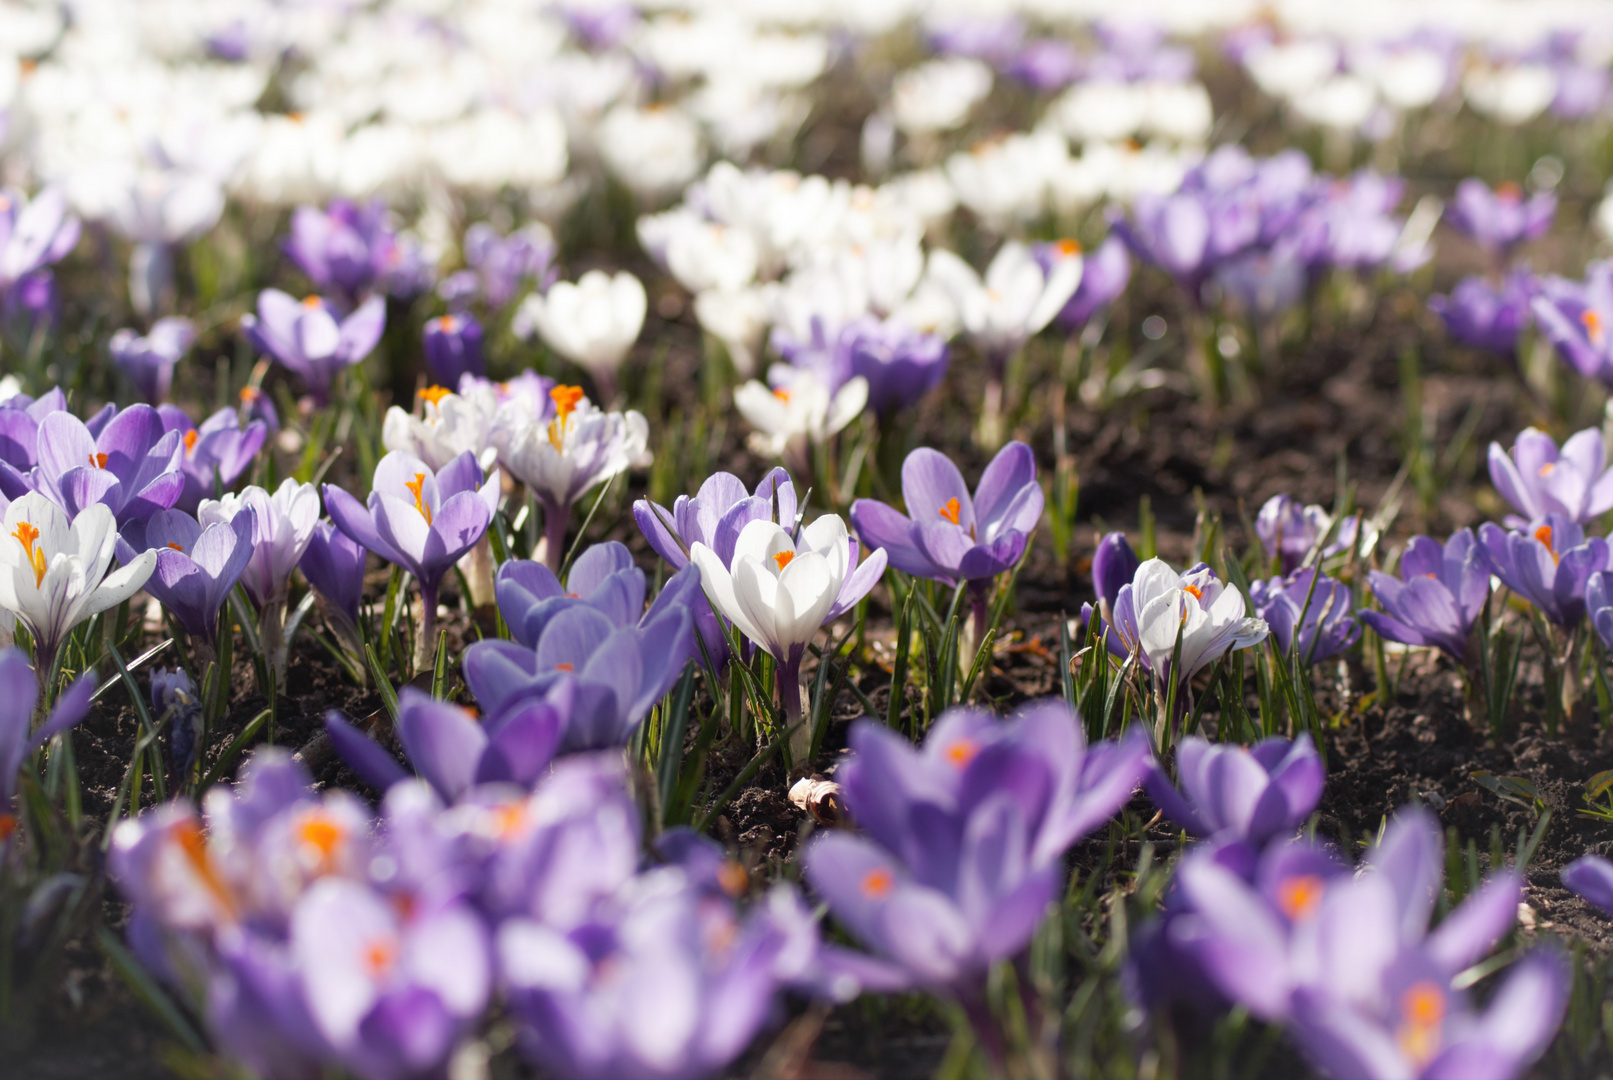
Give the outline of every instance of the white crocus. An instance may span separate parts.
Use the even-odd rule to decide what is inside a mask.
[[[259,485],[249,486],[239,493],[226,493],[220,500],[202,500],[196,516],[203,529],[215,523],[232,521],[241,511],[253,514],[252,555],[239,580],[259,610],[260,641],[279,683],[283,685],[290,641],[285,632],[285,607],[290,577],[308,547],[321,516],[321,501],[315,485],[286,478],[272,495]]]
[[[467,450],[473,453],[484,472],[492,467],[498,452],[492,440],[495,416],[498,410],[497,392],[492,382],[465,380],[456,394],[439,387],[428,387],[420,392],[421,415],[416,416],[396,406],[390,407],[383,421],[382,441],[385,449],[413,454],[437,472]]]
[[[544,508],[545,558],[551,569],[558,571],[571,505],[590,489],[626,470],[646,453],[648,438],[648,422],[639,411],[604,412],[595,407],[576,386],[556,386],[549,392],[556,409],[547,423],[534,419],[528,409],[501,408],[493,435],[500,448],[500,458],[512,475],[524,483]]]
[[[894,81],[891,100],[896,127],[909,134],[929,134],[953,129],[962,125],[975,106],[987,96],[993,84],[993,70],[982,61],[970,58],[953,57],[928,61],[902,73]]]
[[[861,376],[851,378],[832,394],[828,386],[809,370],[776,365],[769,371],[772,388],[755,379],[741,386],[733,393],[736,410],[756,429],[750,440],[754,453],[786,458],[796,470],[807,471],[807,446],[828,440],[861,414],[867,403],[868,383]]]
[[[63,509],[35,491],[12,501],[3,518],[5,535],[0,541],[0,606],[14,613],[34,638],[37,670],[50,671],[60,645],[76,625],[130,598],[146,583],[156,563],[155,551],[143,552],[109,574],[117,537],[114,515],[105,504],[93,504],[69,521]]]
[[[1245,598],[1238,590],[1226,587],[1207,566],[1201,564],[1180,575],[1161,559],[1153,558],[1139,565],[1131,584],[1131,611],[1135,613],[1136,641],[1126,644],[1139,648],[1152,671],[1159,675],[1169,669],[1180,638],[1180,662],[1172,673],[1179,684],[1229,652],[1255,645],[1266,638],[1269,626],[1261,619],[1246,616]],[[1124,627],[1125,619],[1117,614],[1117,625]]]
[[[576,283],[558,282],[543,294],[534,293],[524,301],[516,317],[522,327],[532,327],[552,349],[590,373],[600,388],[602,399],[614,397],[615,375],[641,331],[647,310],[647,298],[643,286],[633,274],[623,271],[612,275],[595,269],[584,274]]]

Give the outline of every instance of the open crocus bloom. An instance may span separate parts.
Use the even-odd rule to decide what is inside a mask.
[[[457,393],[441,385],[424,387],[419,393],[420,415],[416,417],[397,406],[390,406],[383,421],[382,442],[387,451],[402,451],[421,458],[435,470],[440,470],[462,453],[471,451],[485,471],[496,461],[498,451],[493,441],[496,415],[500,406],[494,384],[472,377],[461,379]]]
[[[1130,584],[1122,588],[1115,601],[1112,627],[1126,655],[1135,652],[1157,679],[1173,678],[1184,684],[1194,673],[1231,651],[1246,648],[1265,639],[1269,628],[1263,620],[1245,616],[1245,598],[1235,589],[1228,589],[1204,563],[1179,574],[1157,557],[1140,564]],[[1173,672],[1170,664],[1180,639],[1180,668]]]
[[[591,374],[600,386],[602,399],[609,401],[614,375],[639,335],[648,307],[644,287],[633,274],[623,271],[612,275],[595,269],[584,274],[576,283],[557,282],[544,293],[534,293],[524,301],[516,318],[530,324],[550,347]]]
[[[253,555],[254,514],[249,510],[204,526],[181,510],[164,510],[145,521],[126,525],[118,541],[118,553],[126,568],[151,554],[156,563],[145,587],[179,620],[189,634],[210,649],[216,644],[219,611]]]
[[[147,551],[108,574],[118,538],[111,509],[99,503],[89,505],[70,521],[62,509],[40,494],[31,492],[13,501],[4,514],[4,536],[0,538],[0,607],[14,613],[33,637],[40,670],[48,671],[62,642],[77,624],[126,600],[145,585],[155,566],[157,555]]]
[[[1588,428],[1570,437],[1559,450],[1556,441],[1544,432],[1532,427],[1520,432],[1509,456],[1497,442],[1490,445],[1488,459],[1490,476],[1499,493],[1519,512],[1504,521],[1509,528],[1520,529],[1530,520],[1556,514],[1579,524],[1588,523],[1613,507],[1613,469],[1609,468],[1602,432]]]
[[[219,410],[197,427],[181,409],[172,405],[161,405],[159,409],[166,431],[179,433],[183,449],[178,462],[186,484],[174,507],[195,515],[202,500],[211,498],[220,486],[227,491],[249,467],[268,436],[268,426],[264,420],[252,420],[242,426],[237,409],[227,407]]]
[[[1414,537],[1402,554],[1400,579],[1376,570],[1370,572],[1369,584],[1383,611],[1362,610],[1360,620],[1387,639],[1412,645],[1437,647],[1455,659],[1463,659],[1471,630],[1489,596],[1491,563],[1486,547],[1477,541],[1471,529],[1461,529],[1444,544],[1425,536]]]
[[[1155,804],[1175,823],[1196,835],[1245,840],[1258,845],[1282,833],[1296,829],[1314,809],[1321,796],[1326,770],[1307,733],[1291,741],[1278,737],[1267,738],[1249,748],[1213,744],[1195,735],[1181,741],[1176,754],[1181,792],[1172,787],[1162,770],[1155,765],[1143,782]]]
[[[1549,229],[1557,207],[1556,195],[1548,191],[1539,192],[1525,199],[1517,184],[1502,183],[1492,191],[1482,180],[1467,178],[1459,184],[1454,198],[1444,214],[1448,222],[1488,251],[1502,257],[1519,243],[1542,235]]]
[[[257,315],[242,315],[241,327],[256,348],[300,376],[316,403],[325,403],[333,380],[339,372],[363,360],[378,344],[385,327],[385,302],[380,296],[372,296],[345,318],[338,319],[338,313],[322,299],[314,295],[299,301],[277,289],[266,289],[260,294]]]
[[[811,370],[774,364],[767,375],[772,388],[754,379],[734,391],[734,406],[755,430],[750,441],[753,451],[765,456],[788,456],[803,464],[808,444],[820,444],[839,432],[863,412],[868,400],[868,381],[860,376],[851,377],[832,393],[827,383]]]
[[[1530,309],[1542,334],[1552,343],[1562,358],[1583,376],[1596,379],[1606,385],[1613,385],[1613,262],[1602,260],[1588,264],[1584,283],[1553,277],[1540,278],[1538,293],[1530,301]]]
[[[72,517],[91,504],[102,503],[111,510],[119,525],[141,520],[174,505],[182,494],[186,480],[179,470],[184,449],[179,432],[165,431],[161,415],[148,405],[135,405],[118,412],[95,434],[79,419],[66,411],[48,413],[38,424],[37,465],[28,484],[49,497]]]
[[[983,278],[954,253],[940,248],[931,253],[928,274],[951,297],[966,333],[997,371],[1027,340],[1048,325],[1070,300],[1081,282],[1084,266],[1080,247],[1071,240],[1048,248],[1040,261],[1030,248],[1016,242],[1006,243],[991,262]]]

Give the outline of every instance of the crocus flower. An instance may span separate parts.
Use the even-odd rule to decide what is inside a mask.
[[[1014,241],[1003,245],[982,277],[953,252],[938,248],[931,253],[928,273],[952,299],[966,334],[986,358],[997,378],[1009,358],[1058,315],[1074,294],[1085,272],[1080,246],[1066,240],[1050,247],[1041,260],[1027,247]]]
[[[1131,582],[1141,562],[1121,532],[1113,532],[1104,536],[1095,549],[1091,564],[1091,574],[1098,602],[1097,608],[1104,621],[1112,622],[1114,605],[1122,588]]]
[[[9,468],[0,468],[0,488],[8,498],[15,498],[31,487],[27,476],[38,462],[37,456],[39,423],[50,413],[67,411],[66,395],[56,386],[36,400],[18,392],[0,403],[0,462]],[[115,406],[107,406],[115,413]]]
[[[1172,678],[1182,686],[1197,672],[1230,652],[1263,642],[1269,629],[1264,620],[1246,616],[1243,594],[1227,587],[1202,563],[1180,574],[1156,557],[1140,564],[1130,584],[1121,588],[1114,602],[1110,649],[1125,655],[1135,654],[1162,687]],[[1171,661],[1180,640],[1180,667],[1172,672]]]
[[[357,628],[365,565],[366,548],[327,520],[317,523],[298,566],[311,587],[327,602],[329,612],[346,621],[343,628],[351,631],[350,641],[358,641]]]
[[[1428,307],[1442,319],[1450,336],[1459,343],[1505,356],[1516,357],[1519,335],[1530,320],[1532,299],[1536,291],[1534,277],[1526,269],[1509,273],[1499,287],[1482,275],[1473,275],[1460,280],[1449,296],[1435,295],[1429,299]]]
[[[455,311],[463,310],[471,296],[479,290],[491,309],[501,309],[512,300],[526,283],[535,282],[540,289],[549,287],[553,277],[552,264],[557,247],[547,227],[538,222],[530,223],[502,237],[494,227],[479,221],[466,230],[462,247],[468,269],[449,276],[439,287],[439,292]]]
[[[882,576],[888,559],[884,551],[875,551],[858,566],[856,550],[840,517],[826,514],[793,535],[771,520],[753,520],[740,531],[731,560],[724,562],[712,548],[698,541],[690,547],[690,560],[699,568],[704,590],[715,611],[732,621],[744,636],[777,660],[779,688],[787,717],[792,724],[801,718],[800,667],[807,646],[820,627],[856,605]]]
[[[497,510],[499,479],[496,469],[485,478],[473,455],[467,451],[441,470],[434,470],[414,456],[396,451],[387,454],[377,465],[367,504],[362,504],[348,492],[330,483],[323,487],[324,502],[332,520],[349,537],[388,562],[404,569],[419,582],[423,605],[422,629],[417,642],[417,665],[436,651],[435,618],[439,585],[446,572],[481,539]]]
[[[1311,585],[1318,571],[1311,567],[1299,570],[1285,578],[1276,577],[1250,584],[1250,597],[1259,616],[1267,622],[1274,640],[1285,655],[1297,650],[1296,655],[1307,665],[1318,663],[1348,649],[1361,635],[1354,615],[1352,590],[1349,586],[1325,575]]]
[[[130,329],[120,329],[112,335],[109,344],[111,358],[149,403],[155,404],[167,398],[175,365],[189,350],[196,337],[194,325],[188,318],[168,317],[157,320],[145,337]]]
[[[49,715],[37,729],[32,728],[40,689],[40,682],[26,654],[15,648],[0,649],[0,856],[4,855],[19,822],[11,810],[20,771],[28,765],[35,752],[56,735],[78,724],[87,715],[96,680],[92,672],[82,676],[58,697]]]
[[[485,375],[485,362],[483,354],[483,332],[479,323],[470,314],[450,314],[428,320],[424,327],[424,351],[428,372],[432,382],[440,386],[457,387],[464,374],[479,376]]]
[[[544,293],[533,293],[523,303],[512,326],[531,326],[554,351],[592,375],[604,401],[615,396],[615,374],[639,335],[647,310],[647,297],[642,284],[630,273],[622,271],[612,275],[596,270],[585,273],[576,283],[557,282]]]
[[[14,613],[33,638],[38,669],[48,676],[60,646],[79,623],[132,597],[150,578],[158,557],[148,552],[129,560],[120,568],[108,573],[118,539],[112,511],[102,504],[91,504],[71,518],[43,495],[30,492],[11,502],[4,515],[5,536],[0,537],[0,607]]]
[[[1494,574],[1555,624],[1570,629],[1585,615],[1585,592],[1589,575],[1608,568],[1608,544],[1600,537],[1585,538],[1582,526],[1560,515],[1550,514],[1530,521],[1523,530],[1507,531],[1487,521],[1479,532]]]
[[[337,291],[351,306],[375,287],[387,288],[409,252],[388,225],[386,208],[378,201],[363,206],[338,198],[324,210],[304,205],[292,213],[289,238],[283,246],[286,254],[320,291]]]
[[[1457,530],[1444,544],[1423,535],[1412,538],[1401,557],[1401,579],[1373,569],[1369,576],[1370,588],[1384,611],[1361,610],[1358,617],[1385,639],[1411,645],[1437,647],[1459,661],[1464,659],[1470,633],[1488,599],[1492,565],[1485,546],[1477,541],[1471,529]]]
[[[435,469],[440,469],[464,452],[471,451],[484,469],[492,467],[499,453],[495,441],[500,408],[522,412],[525,403],[511,402],[501,404],[493,384],[474,376],[461,377],[458,393],[439,385],[425,387],[418,394],[420,415],[416,416],[397,406],[390,406],[383,421],[382,442],[386,450],[408,452],[420,458]]]
[[[350,314],[338,320],[337,312],[322,298],[311,295],[300,302],[282,291],[267,288],[259,295],[257,315],[243,314],[240,325],[255,348],[300,376],[317,405],[326,404],[333,380],[340,371],[362,361],[376,347],[385,327],[385,301],[373,295]]]
[[[401,909],[367,884],[331,877],[313,883],[290,917],[289,942],[312,1019],[341,1062],[368,1079],[441,1072],[456,1044],[480,1018],[491,991],[492,961],[488,929],[475,912],[462,902]]]
[[[917,402],[939,383],[947,370],[949,353],[946,341],[939,336],[914,330],[903,319],[896,317],[882,321],[871,316],[864,316],[843,327],[835,345],[848,378],[862,377],[868,384],[867,406],[882,416]]]
[[[182,409],[165,403],[157,408],[166,431],[179,433],[183,448],[179,463],[185,486],[174,507],[194,515],[203,500],[212,498],[220,489],[227,491],[251,465],[268,435],[266,422],[254,420],[242,425],[237,409],[221,408],[197,427]]]
[[[968,583],[977,642],[985,630],[989,583],[1020,560],[1041,516],[1044,496],[1036,479],[1035,456],[1027,445],[1012,441],[996,454],[971,495],[957,467],[944,454],[922,447],[909,454],[902,467],[903,495],[910,517],[877,500],[857,499],[850,510],[852,522],[866,547],[885,552],[891,565],[902,572],[951,584]]]
[[[768,385],[753,379],[734,390],[734,407],[755,430],[749,441],[752,450],[762,456],[785,458],[800,471],[805,471],[809,446],[825,443],[863,412],[868,400],[869,384],[864,377],[851,377],[834,391],[812,370],[775,364],[768,372]]]
[[[1469,178],[1459,183],[1454,197],[1445,212],[1446,220],[1497,259],[1503,258],[1520,243],[1541,236],[1549,229],[1557,207],[1555,194],[1541,190],[1525,200],[1517,184],[1501,183],[1493,191],[1481,180]]]
[[[285,607],[290,576],[304,556],[322,514],[318,492],[311,483],[300,484],[288,476],[273,494],[253,484],[238,495],[228,493],[219,500],[205,500],[199,505],[198,520],[204,528],[217,522],[228,522],[244,511],[251,513],[253,552],[239,580],[260,612],[260,641],[278,679],[284,680],[288,644],[283,637]]]
[[[170,719],[170,753],[175,766],[182,771],[188,771],[195,761],[199,737],[203,731],[201,696],[193,679],[181,668],[159,669],[152,672],[150,683],[151,714],[160,725],[166,717]]]
[[[397,734],[409,759],[443,799],[451,803],[460,800],[474,785],[485,783],[512,783],[530,788],[542,777],[565,735],[577,686],[573,678],[563,677],[553,681],[543,695],[529,697],[481,725],[462,708],[407,686],[399,691]],[[325,719],[326,729],[341,754],[364,780],[383,790],[405,779],[407,774],[389,754],[334,710]]]
[[[153,555],[156,562],[144,587],[168,609],[194,639],[209,650],[216,649],[219,611],[254,554],[252,513],[239,513],[230,521],[214,521],[204,528],[196,519],[180,510],[164,510],[144,521],[127,524],[118,539],[118,555],[126,569]]]
[[[1515,923],[1523,883],[1515,873],[1498,873],[1430,932],[1429,925],[1443,876],[1444,842],[1438,823],[1423,810],[1406,810],[1397,814],[1365,861],[1369,872],[1353,875],[1305,853],[1305,842],[1271,848],[1251,875],[1240,875],[1215,856],[1214,846],[1189,853],[1178,874],[1178,884],[1195,919],[1190,947],[1213,984],[1230,999],[1265,1020],[1283,1020],[1307,1010],[1304,993],[1323,995],[1335,1009],[1373,1011],[1396,1000],[1387,993],[1405,955],[1415,954],[1432,989],[1449,996],[1456,975],[1484,957]],[[1364,1074],[1382,1076],[1422,1075],[1403,1072]]]
[[[1278,560],[1283,575],[1294,573],[1323,538],[1329,536],[1333,525],[1331,516],[1319,504],[1303,505],[1286,494],[1278,494],[1267,500],[1260,509],[1255,525],[1256,534],[1270,558]],[[1322,557],[1328,557],[1346,551],[1354,544],[1358,532],[1359,515],[1350,515],[1341,521],[1332,542],[1321,551]]]
[[[775,466],[750,494],[739,478],[727,472],[716,472],[703,482],[695,496],[678,495],[671,511],[644,498],[634,502],[634,518],[649,545],[676,570],[689,564],[689,550],[697,541],[712,549],[725,564],[731,562],[738,535],[751,521],[769,520],[793,530],[797,512],[797,497],[793,482],[785,470]]]
[[[0,297],[9,298],[18,288],[48,272],[45,268],[63,259],[76,245],[81,233],[80,221],[67,212],[67,201],[60,188],[51,187],[38,192],[31,201],[14,189],[0,190]]]
[[[1039,702],[1004,723],[983,709],[955,708],[942,715],[919,748],[881,725],[863,719],[853,726],[850,737],[853,754],[837,771],[842,794],[862,833],[820,832],[803,855],[806,877],[836,917],[866,947],[898,968],[912,984],[974,1000],[992,963],[1024,950],[1064,881],[1063,855],[1076,841],[1102,824],[1129,800],[1149,760],[1146,738],[1135,732],[1122,742],[1086,747],[1079,718],[1062,702]]]
[[[1531,300],[1530,309],[1542,334],[1553,344],[1561,358],[1582,375],[1613,386],[1613,277],[1613,261],[1594,261],[1587,266],[1585,283],[1578,283],[1555,277],[1540,278],[1538,291]]]
[[[512,1012],[521,1023],[520,1046],[547,1074],[568,1078],[677,1078],[720,1074],[740,1055],[774,1012],[782,956],[790,942],[764,907],[741,919],[729,897],[713,897],[679,867],[664,867],[645,873],[587,922],[568,931],[525,918],[509,919],[498,928],[496,944],[501,981],[507,988]]]
[[[181,434],[165,431],[161,415],[148,405],[135,405],[118,412],[96,435],[81,421],[68,412],[52,412],[39,421],[38,464],[27,481],[73,517],[90,504],[106,504],[120,525],[141,520],[176,504],[186,483],[179,467],[184,451]],[[22,492],[13,489],[6,492],[14,498]]]
[[[1178,743],[1176,762],[1181,792],[1171,785],[1162,768],[1153,766],[1143,781],[1149,796],[1172,821],[1195,836],[1242,841],[1258,848],[1281,835],[1295,831],[1315,808],[1322,794],[1325,768],[1307,733],[1291,741],[1278,737],[1267,738],[1250,747],[1214,744],[1194,735]]]
[[[560,567],[571,505],[593,487],[626,470],[646,451],[649,424],[638,411],[604,413],[593,405],[578,386],[555,386],[548,392],[554,409],[536,416],[518,412],[500,436],[500,460],[538,498],[544,510],[545,560],[553,571]],[[512,414],[500,412],[501,420]]]
[[[1498,492],[1519,512],[1504,519],[1508,528],[1521,528],[1534,519],[1554,514],[1583,526],[1613,507],[1613,469],[1609,465],[1601,431],[1592,427],[1570,437],[1559,450],[1556,441],[1544,432],[1532,427],[1520,433],[1509,455],[1497,442],[1490,445],[1488,454],[1489,474]]]

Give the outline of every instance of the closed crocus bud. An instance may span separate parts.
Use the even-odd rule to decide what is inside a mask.
[[[1429,299],[1428,308],[1441,318],[1449,335],[1459,343],[1509,357],[1516,357],[1519,334],[1531,319],[1531,300],[1536,290],[1534,276],[1526,270],[1511,272],[1499,288],[1480,274],[1462,279],[1448,296],[1436,295]]]
[[[109,349],[113,361],[133,383],[147,402],[155,404],[167,398],[175,365],[189,350],[196,336],[194,325],[189,319],[172,317],[158,320],[146,336],[139,336],[131,329],[120,329],[110,338]]]
[[[468,374],[480,377],[486,373],[483,352],[483,332],[479,323],[470,314],[450,314],[427,321],[424,328],[424,350],[428,371],[433,384],[445,387],[458,387],[462,376]]]
[[[1112,532],[1103,537],[1092,557],[1091,572],[1100,614],[1107,623],[1113,620],[1113,607],[1121,588],[1132,581],[1140,562],[1122,532]]]
[[[172,670],[158,669],[151,676],[152,715],[160,724],[164,717],[170,717],[170,751],[175,766],[186,771],[193,763],[203,720],[200,695],[194,681],[182,668]]]
[[[1520,187],[1513,183],[1501,183],[1493,191],[1481,180],[1470,178],[1461,182],[1445,215],[1447,221],[1482,247],[1500,257],[1504,257],[1518,244],[1541,235],[1550,227],[1557,205],[1556,197],[1550,192],[1539,192],[1525,199]]]
[[[1370,571],[1369,584],[1383,611],[1361,610],[1360,620],[1386,639],[1412,645],[1437,647],[1459,661],[1463,659],[1472,629],[1489,596],[1492,567],[1485,545],[1478,542],[1471,529],[1461,529],[1442,544],[1426,536],[1414,537],[1402,554],[1400,579],[1376,570]]]
[[[1291,741],[1277,737],[1265,739],[1251,747],[1216,745],[1194,735],[1183,740],[1177,750],[1177,768],[1181,792],[1171,785],[1163,770],[1156,766],[1143,781],[1152,800],[1172,821],[1196,836],[1239,840],[1258,847],[1301,826],[1320,800],[1326,768],[1307,733]]]
[[[607,401],[614,396],[615,374],[638,337],[648,308],[645,290],[636,277],[625,271],[611,275],[598,270],[585,273],[576,283],[558,282],[543,294],[533,294],[523,303],[516,322],[534,328],[547,344],[566,359],[588,371],[600,388],[600,397]]]

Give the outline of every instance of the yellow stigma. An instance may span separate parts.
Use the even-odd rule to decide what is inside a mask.
[[[440,405],[441,400],[453,393],[450,389],[440,386],[433,385],[426,387],[419,391],[419,397],[424,401],[434,405]]]
[[[1277,898],[1279,907],[1290,920],[1298,920],[1311,915],[1320,904],[1324,891],[1324,883],[1318,875],[1308,874],[1285,879],[1279,886]]]
[[[183,442],[187,457],[192,455],[198,439],[198,433],[196,429],[192,429],[187,431],[183,438]]]
[[[221,877],[210,856],[205,839],[198,823],[191,821],[184,821],[175,827],[172,836],[193,871],[223,908],[233,915],[236,905],[233,893]]]
[[[975,757],[979,753],[980,747],[976,741],[969,739],[961,739],[948,746],[945,752],[945,756],[950,763],[960,769],[966,767]]]
[[[772,391],[773,395],[780,401],[786,404],[791,400],[791,391],[784,388],[777,388]]]
[[[320,297],[313,295],[309,295],[302,300],[302,304],[306,309],[313,310],[320,308],[323,303]]]
[[[1554,565],[1559,562],[1559,556],[1553,545],[1553,528],[1549,525],[1543,525],[1536,529],[1533,534],[1535,539],[1546,546],[1553,559]]]
[[[1059,241],[1056,245],[1056,250],[1061,257],[1069,257],[1081,254],[1082,248],[1078,241],[1067,238]]]
[[[1605,337],[1602,317],[1594,310],[1588,309],[1581,313],[1580,320],[1585,328],[1590,342],[1593,346],[1601,347]]]
[[[458,332],[460,325],[459,321],[454,315],[445,315],[438,320],[438,324],[442,332],[450,334]]]
[[[865,897],[872,899],[882,899],[890,893],[894,886],[894,876],[889,869],[881,867],[870,870],[863,878],[860,884],[860,890]]]
[[[1184,592],[1187,592],[1197,599],[1202,600],[1203,596],[1202,590],[1196,586],[1191,584],[1184,584],[1182,587]]]
[[[406,486],[414,496],[415,507],[422,515],[429,526],[432,522],[432,515],[430,507],[425,502],[423,498],[423,487],[426,473],[416,473],[414,479],[406,482]]]
[[[1547,462],[1540,467],[1538,471],[1538,475],[1543,478],[1549,476],[1556,471],[1556,462]]]
[[[368,943],[363,953],[364,966],[371,979],[381,979],[390,972],[397,958],[398,952],[397,942],[389,936],[375,938]]]
[[[961,505],[958,498],[954,497],[949,499],[945,505],[937,510],[940,516],[955,526],[960,524]]]
[[[786,551],[782,551],[772,556],[780,573],[793,560],[795,556],[794,552]]]
[[[550,396],[556,407],[556,417],[548,427],[549,440],[553,448],[558,452],[562,450],[565,431],[569,417],[576,409],[585,396],[583,389],[577,386],[557,385],[550,390]]]
[[[91,466],[96,468],[105,469],[108,459],[108,455],[104,453],[93,453],[88,456],[88,460]]]
[[[27,558],[35,573],[36,579],[36,588],[40,587],[47,570],[47,563],[44,551],[34,546],[40,534],[38,529],[27,521],[19,523],[13,535],[21,544]]]

